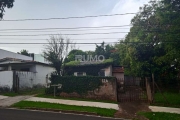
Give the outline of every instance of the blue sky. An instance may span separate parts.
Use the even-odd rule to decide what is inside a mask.
[[[144,4],[148,3],[148,0],[15,0],[14,7],[11,9],[6,9],[4,20],[15,19],[26,19],[30,18],[34,19],[39,18],[49,18],[60,17],[81,16],[97,15],[108,14],[118,14],[123,13],[138,12],[140,6]],[[113,26],[126,25],[130,24],[130,22],[134,15],[124,15],[126,16],[103,17],[94,18],[74,19],[57,20],[39,21],[8,22],[2,21],[0,23],[1,29],[25,29],[23,28],[30,29],[37,28],[70,27],[85,27],[108,26]],[[126,29],[96,30],[92,30],[70,31],[64,31],[58,30],[43,32],[23,32],[7,31],[10,33],[0,32],[0,34],[5,35],[12,35],[35,34],[52,34],[50,33],[59,34],[69,34],[90,33],[113,32],[128,32],[130,28],[126,27]],[[117,42],[119,39],[103,40],[92,39],[95,38],[124,38],[126,34],[119,34],[97,35],[93,35],[63,36],[70,38],[74,42],[78,43],[79,42],[94,42],[99,43],[103,41],[108,42]],[[29,36],[23,37],[0,36],[0,40],[4,42],[47,42],[46,40],[50,36],[39,36],[33,37]],[[32,53],[41,53],[43,49],[43,45],[1,45],[0,43],[0,48],[15,52],[17,52],[22,49],[26,49]],[[77,45],[77,48],[84,50],[94,50],[95,45]],[[30,40],[32,39],[45,39],[43,40]],[[78,39],[87,39],[85,40],[76,40]]]

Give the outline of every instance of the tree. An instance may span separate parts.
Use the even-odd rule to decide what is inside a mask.
[[[13,6],[14,0],[0,0],[0,19],[2,19],[5,11],[6,6],[8,8],[12,8]]]
[[[104,55],[106,59],[110,58],[110,57],[112,53],[112,51],[116,50],[115,49],[114,46],[107,44],[106,46],[104,42],[102,42],[101,45],[96,45],[95,54],[98,55]]]
[[[180,32],[179,34],[180,28],[180,14],[179,16],[180,8],[180,0],[162,0],[160,1],[151,1],[147,4],[140,8],[140,10],[131,21],[132,26],[128,34],[125,39],[118,45],[117,44],[120,57],[120,63],[127,67],[125,70],[125,74],[138,76],[145,77],[151,77],[151,74],[155,74],[156,80],[161,80],[165,81],[165,78],[169,82],[174,81],[172,80],[177,80],[177,73],[180,73],[180,46],[178,43],[180,40]]]
[[[61,76],[64,74],[64,67],[65,63],[64,65],[65,59],[66,59],[70,49],[72,49],[73,46],[69,44],[71,43],[70,39],[66,38],[64,38],[60,35],[56,35],[58,36],[50,36],[50,39],[48,41],[48,45],[45,45],[45,48],[43,52],[44,55],[43,55],[45,59],[47,59],[50,63],[51,61],[52,66],[56,69],[57,74]]]
[[[67,57],[66,62],[75,61],[75,55],[87,55],[86,52],[85,52],[81,50],[74,49],[70,51]]]
[[[29,50],[22,49],[24,50],[20,50],[22,51],[16,53],[20,54],[25,55],[27,56],[31,56],[30,55],[28,51]]]

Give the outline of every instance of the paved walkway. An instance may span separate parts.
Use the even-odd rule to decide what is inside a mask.
[[[165,107],[153,106],[149,106],[149,110],[150,108],[152,112],[164,112],[175,113],[180,114],[180,108],[175,108]]]
[[[0,100],[8,98],[8,96],[6,96],[0,95]]]
[[[118,104],[109,103],[95,102],[84,101],[68,100],[57,99],[43,98],[35,97],[31,97],[31,98],[24,100],[27,101],[32,101],[45,102],[54,103],[63,104],[70,105],[83,106],[87,106],[96,107],[105,108],[119,110]]]
[[[0,96],[0,98],[3,98],[1,99],[0,100],[0,107],[8,107],[12,105],[13,104],[26,99],[31,97],[33,96],[20,96],[10,97],[4,96]]]

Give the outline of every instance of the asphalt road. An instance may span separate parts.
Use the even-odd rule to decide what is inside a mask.
[[[21,110],[13,109],[0,108],[0,120],[113,120],[115,119],[107,118],[96,117],[90,116],[78,115],[70,114],[58,113],[38,111]]]

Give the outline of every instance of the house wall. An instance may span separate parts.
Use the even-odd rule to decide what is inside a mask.
[[[93,90],[86,91],[88,92],[86,93],[77,93],[78,89],[82,87],[82,81],[75,84],[76,87],[73,87],[72,83],[73,80],[78,81],[79,77],[71,78],[71,76],[67,76],[69,77],[59,77],[53,80],[52,79],[52,84],[62,84],[62,88],[64,89],[60,89],[59,95],[63,97],[67,97],[82,98],[87,98],[99,100],[106,100],[117,101],[117,83],[115,78],[111,79],[108,78],[110,77],[100,77],[97,79],[96,78],[98,77],[94,77],[97,81],[99,79],[102,84]],[[92,83],[92,85],[94,81],[92,76],[88,78],[89,79],[90,79]],[[71,87],[71,92],[67,91],[69,92],[65,91],[70,88],[68,87]],[[85,77],[84,81],[88,80],[87,79],[85,76],[84,79]],[[65,82],[69,84],[64,84]],[[87,86],[88,87],[91,85]],[[50,87],[52,88],[52,86]],[[52,90],[54,89],[50,89]],[[82,79],[82,76],[81,77]]]
[[[0,72],[0,92],[3,91],[11,91],[13,86],[13,72],[11,71],[4,71]]]
[[[40,65],[36,65],[36,73],[37,71],[36,77],[36,81],[34,81],[34,85],[46,85],[46,75],[49,74],[49,75],[54,71],[56,70],[53,68],[54,67]]]
[[[36,73],[31,72],[17,71],[16,72],[17,76],[18,74],[19,80],[19,88],[21,89],[32,88],[33,86],[33,82],[36,81]]]
[[[124,73],[113,73],[113,76],[117,78],[117,79],[124,80]]]
[[[30,67],[30,72],[32,72],[36,73],[36,65],[34,65]]]
[[[0,59],[2,59],[7,57],[19,59],[26,60],[33,60],[33,58],[31,57],[27,57],[29,56],[22,55],[8,51],[0,49]]]
[[[105,71],[105,76],[112,76],[112,66],[111,65],[109,66],[104,69]]]
[[[46,86],[47,82],[46,81],[46,75],[49,74],[54,71],[54,68],[46,66],[40,65],[35,65],[30,68],[30,72],[17,71],[17,72],[19,79],[19,85],[20,89],[24,89],[36,87],[42,87]]]

